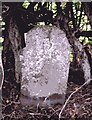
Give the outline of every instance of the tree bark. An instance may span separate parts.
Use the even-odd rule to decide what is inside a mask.
[[[85,81],[86,81],[91,78],[91,66],[90,66],[88,58],[86,53],[85,50],[84,50],[82,45],[72,32],[70,27],[68,25],[68,19],[65,17],[63,17],[64,21],[64,28],[67,36],[70,44],[71,46],[71,48],[73,52],[73,60],[74,66],[73,66],[75,70],[76,68],[79,69],[81,68],[83,70],[84,76]]]
[[[19,55],[19,49],[21,45],[21,37],[20,33],[18,29],[18,27],[15,20],[14,19],[14,18],[11,14],[9,18],[8,16],[8,21],[7,19],[6,24],[5,33],[6,33],[4,37],[3,50],[3,59],[4,73],[5,77],[4,75],[4,81],[2,90],[3,104],[5,104],[6,105],[11,103],[11,105],[6,107],[5,107],[4,111],[2,112],[8,114],[13,111],[12,106],[13,105],[14,107],[14,103],[17,102],[18,102],[20,93],[21,77],[21,69]],[[9,110],[6,109],[8,109],[7,107],[9,107]]]

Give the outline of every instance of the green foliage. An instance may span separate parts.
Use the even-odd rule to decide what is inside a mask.
[[[51,3],[50,4],[49,9],[52,10],[53,13],[53,17],[55,17],[57,13],[56,12],[56,4],[57,3],[53,2]]]
[[[2,43],[4,40],[4,38],[0,37],[0,50],[4,49],[3,48]]]
[[[25,0],[23,4],[22,5],[23,8],[27,9],[30,4],[28,0]]]
[[[0,37],[0,42],[1,44],[4,40],[4,38]]]
[[[82,31],[91,31],[91,28],[89,20],[87,16],[87,14],[86,16],[83,10],[82,11],[82,15],[81,15],[81,11],[82,3],[80,2],[74,2],[77,0],[74,0],[73,3],[73,9],[75,21],[76,21],[76,25],[78,25],[80,21],[80,26],[77,26],[80,28],[76,28]],[[92,44],[92,38],[89,39],[88,37],[82,37],[82,35],[79,39],[80,42],[83,42],[84,45],[88,43],[91,44]],[[71,27],[72,28],[73,28],[72,23],[71,21],[69,24]],[[81,20],[80,19],[81,16]]]
[[[73,59],[73,54],[71,50],[70,55],[70,60],[72,63]]]
[[[4,25],[5,27],[5,22],[3,21],[1,15],[0,18],[0,30],[1,34],[3,32],[1,31],[5,29]],[[0,50],[4,49],[3,48],[2,43],[4,40],[4,38],[0,37]]]
[[[87,14],[86,16],[83,9],[82,12],[82,17],[81,14],[82,2],[79,1],[78,3],[78,0],[72,0],[73,4],[72,6],[74,18],[75,19],[75,23],[77,28],[77,31],[78,29],[82,31],[90,31],[91,29],[91,27],[89,21],[87,17]],[[54,19],[57,15],[57,6],[56,2],[48,2],[46,6],[45,6],[47,9],[48,10],[52,11],[53,13],[53,17]],[[83,42],[83,44],[88,44],[86,43],[92,44],[92,38],[84,37],[80,37],[79,40],[81,42]],[[62,6],[60,6],[64,14],[66,7],[66,5],[69,0],[64,0],[61,5]],[[26,9],[28,8],[30,4],[29,0],[24,0],[23,5],[22,3],[22,7]],[[1,16],[0,18],[0,25],[1,31],[5,29],[5,28],[1,26],[4,26],[6,24],[3,22]],[[34,7],[34,9],[35,11],[40,10],[40,6],[38,9],[39,1]],[[71,19],[68,24],[71,28],[72,30],[74,26],[73,27],[73,22]],[[37,22],[36,25],[45,25],[45,22],[41,21],[39,22]],[[44,5],[45,3],[46,2],[41,2],[44,7]],[[2,46],[2,42],[0,42],[0,46]],[[70,16],[69,14],[70,19],[71,17],[71,15],[69,11]],[[77,27],[77,26],[80,22],[80,25]],[[72,60],[72,54],[70,55],[71,57]],[[90,20],[92,17],[92,16],[90,16]],[[80,19],[80,15],[81,17],[81,22]],[[50,25],[52,25],[51,23]]]
[[[67,0],[66,1],[66,2],[63,2],[61,6],[63,10],[66,6],[67,1]]]
[[[89,44],[91,44],[92,46],[92,37],[90,41],[89,39]]]

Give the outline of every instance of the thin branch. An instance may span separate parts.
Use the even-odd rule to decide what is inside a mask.
[[[72,96],[73,95],[77,92],[83,87],[87,84],[90,83],[90,82],[92,79],[90,79],[88,80],[76,90],[70,94],[70,95],[63,106],[59,114],[59,120],[60,120],[61,116],[61,115],[67,104]],[[60,110],[60,109],[59,108],[59,110]]]

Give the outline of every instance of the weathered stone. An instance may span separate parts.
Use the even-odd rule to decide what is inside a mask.
[[[28,32],[26,36],[26,46],[21,52],[20,58],[22,67],[22,73],[21,92],[21,103],[24,105],[33,105],[31,104],[37,105],[38,103],[42,105],[45,103],[45,104],[49,105],[53,105],[57,103],[59,103],[63,104],[65,96],[67,85],[68,75],[69,71],[70,59],[70,46],[67,38],[66,37],[65,33],[58,28],[56,27],[43,26],[41,27],[36,27]]]

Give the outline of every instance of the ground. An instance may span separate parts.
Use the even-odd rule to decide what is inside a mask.
[[[78,120],[82,119],[85,120],[85,119],[87,120],[91,120],[92,118],[92,84],[88,84],[86,85],[72,96],[70,100],[68,102],[66,106],[61,115],[61,120],[73,120],[77,119]],[[62,108],[62,105],[56,105],[53,107],[40,108],[38,107],[39,108],[22,107],[19,103],[18,106],[16,105],[17,106],[15,111],[11,114],[5,117],[4,120],[11,120],[9,119],[14,120],[59,120],[58,117],[60,112]],[[71,93],[80,87],[82,85],[79,85],[75,84],[71,82],[69,83],[68,84],[67,92],[66,97],[66,101],[67,99]]]

